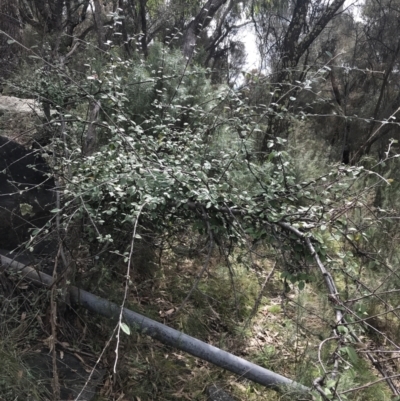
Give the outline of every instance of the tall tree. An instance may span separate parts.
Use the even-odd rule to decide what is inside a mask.
[[[11,73],[13,64],[14,65],[21,50],[19,46],[11,44],[12,39],[19,41],[21,40],[22,28],[22,23],[17,5],[13,0],[5,0],[0,3],[0,54],[2,55],[0,58],[0,78],[6,78]]]
[[[372,119],[364,134],[362,143],[359,144],[352,161],[358,161],[363,154],[368,154],[374,144],[389,135],[394,133],[396,126],[389,123],[395,121],[400,109],[400,97],[396,83],[399,77],[400,55],[400,40],[397,33],[400,28],[400,16],[399,1],[388,0],[383,2],[373,1],[366,2],[364,8],[364,14],[366,21],[364,26],[367,46],[366,50],[370,55],[370,65],[376,94],[373,98],[372,110],[369,117]],[[385,146],[380,151],[382,157]],[[388,121],[389,124],[382,123],[383,120]]]
[[[187,59],[191,60],[196,44],[198,35],[206,28],[207,28],[215,15],[222,5],[226,3],[227,0],[208,0],[204,6],[200,10],[196,16],[192,19],[185,28],[183,35],[183,41],[182,50],[183,54]]]
[[[268,147],[268,140],[276,136],[282,135],[287,129],[287,121],[280,116],[277,119],[276,115],[282,110],[287,110],[291,101],[289,95],[291,85],[299,78],[299,74],[296,69],[301,59],[326,27],[333,19],[344,4],[344,0],[335,0],[330,4],[324,6],[320,4],[317,10],[315,4],[309,0],[298,0],[294,3],[293,10],[289,7],[285,10],[291,14],[287,16],[282,15],[281,17],[285,21],[280,25],[281,31],[274,30],[268,25],[272,20],[265,20],[266,13],[256,13],[256,10],[265,7],[263,2],[261,5],[256,5],[254,0],[252,6],[252,13],[256,31],[261,35],[265,32],[273,32],[280,35],[280,39],[277,44],[274,53],[276,59],[274,63],[274,77],[271,81],[275,84],[276,90],[274,97],[271,102],[273,111],[270,115],[267,128],[261,140],[260,150],[262,155],[266,154]],[[258,19],[258,15],[265,17]]]

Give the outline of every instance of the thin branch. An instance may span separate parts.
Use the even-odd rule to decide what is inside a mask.
[[[122,322],[123,318],[124,308],[128,295],[130,279],[130,273],[133,267],[132,264],[132,258],[134,247],[135,240],[137,236],[137,228],[140,216],[144,207],[146,206],[148,202],[145,202],[140,208],[136,217],[133,231],[132,236],[130,251],[127,264],[127,268],[125,284],[124,295],[122,303],[120,309],[120,313],[117,326],[117,332],[116,336],[117,342],[116,346],[115,351],[116,356],[113,370],[114,374],[117,373],[116,370],[118,359],[118,354],[120,339],[120,334]]]

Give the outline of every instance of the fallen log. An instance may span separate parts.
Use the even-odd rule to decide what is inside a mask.
[[[124,308],[123,313],[124,320],[133,328],[167,345],[174,347],[247,379],[278,391],[310,392],[310,389],[294,381],[220,349],[146,317],[128,309]],[[73,304],[117,321],[120,314],[120,306],[107,300],[73,286],[70,286],[70,299]],[[0,263],[11,270],[19,273],[26,279],[38,285],[50,287],[54,282],[52,277],[36,270],[32,267],[11,258],[0,251]]]

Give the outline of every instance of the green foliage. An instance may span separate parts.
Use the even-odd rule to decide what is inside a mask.
[[[254,145],[253,138],[260,129],[258,123],[252,116],[254,109],[245,105],[235,92],[226,88],[213,88],[205,82],[204,71],[180,67],[181,74],[171,75],[179,64],[176,54],[169,55],[156,49],[148,62],[135,67],[134,63],[116,60],[105,69],[104,78],[88,76],[94,82],[93,97],[97,93],[104,106],[102,144],[95,154],[78,161],[64,160],[73,170],[73,176],[65,188],[67,203],[76,207],[71,201],[77,199],[81,204],[73,216],[78,217],[89,214],[91,222],[106,227],[107,234],[103,235],[99,227],[91,227],[99,241],[113,240],[112,226],[123,227],[132,223],[139,213],[155,227],[177,227],[189,220],[191,225],[204,232],[207,225],[218,235],[223,234],[240,242],[244,232],[255,239],[267,236],[266,221],[279,221],[295,213],[316,221],[323,215],[328,204],[333,205],[336,200],[328,198],[327,188],[335,198],[360,172],[356,169],[348,169],[348,178],[336,180],[334,171],[322,178],[320,187],[309,188],[309,183],[298,183],[292,169],[289,155],[282,148],[285,141],[279,138],[269,141],[269,154],[266,161],[260,166],[252,156]],[[230,207],[234,214],[247,215],[239,222],[234,220],[229,222],[221,211]],[[210,217],[204,221],[204,212]]]
[[[95,154],[78,163],[72,160],[66,161],[75,172],[64,193],[69,199],[79,199],[83,202],[76,217],[89,213],[92,221],[110,228],[110,220],[119,227],[132,222],[145,204],[142,215],[157,226],[177,225],[189,218],[201,231],[204,224],[202,206],[210,215],[210,228],[216,232],[227,232],[228,228],[218,208],[233,206],[241,211],[252,214],[260,213],[262,219],[270,213],[278,219],[280,214],[286,213],[286,205],[281,211],[279,204],[269,209],[269,203],[273,201],[276,193],[285,191],[285,185],[290,184],[289,192],[294,192],[294,181],[287,173],[290,169],[285,152],[272,150],[275,145],[272,140],[269,161],[262,166],[248,160],[252,145],[251,135],[257,130],[257,123],[250,120],[251,109],[245,107],[235,93],[226,88],[210,90],[202,70],[181,70],[182,75],[170,75],[173,70],[177,72],[178,59],[161,52],[162,58],[158,58],[158,66],[154,65],[155,61],[151,56],[147,65],[131,68],[135,65],[124,61],[114,61],[102,78],[96,78],[94,92],[99,94],[104,106],[103,143]],[[238,224],[233,223],[229,228],[233,236],[240,237]],[[112,233],[108,232],[106,239],[112,239]],[[229,147],[221,146],[228,139]],[[246,117],[249,123],[241,124]],[[295,193],[289,199],[295,200]]]
[[[316,261],[328,268],[337,284],[340,295],[348,299],[373,294],[369,287],[375,278],[383,278],[382,259],[378,250],[383,249],[377,237],[377,225],[364,223],[371,217],[369,196],[383,178],[375,170],[367,171],[361,167],[327,166],[328,157],[321,157],[323,141],[319,142],[319,151],[309,149],[312,139],[302,137],[308,124],[296,124],[288,141],[278,136],[266,137],[266,115],[286,120],[288,110],[284,107],[256,104],[243,98],[243,93],[229,87],[211,85],[205,69],[188,65],[180,54],[157,43],[150,47],[147,61],[136,55],[128,60],[121,59],[116,51],[110,51],[107,56],[90,58],[85,66],[87,73],[81,74],[57,67],[49,70],[38,64],[33,82],[24,82],[22,87],[41,98],[43,105],[53,108],[51,120],[46,122],[53,130],[54,140],[44,149],[58,179],[61,205],[53,210],[60,232],[67,232],[74,225],[81,227],[82,241],[97,251],[107,250],[127,264],[130,248],[141,251],[137,244],[150,243],[148,247],[162,249],[165,239],[196,235],[208,251],[204,267],[210,267],[214,246],[219,249],[225,265],[214,267],[211,278],[199,277],[195,286],[188,280],[175,289],[172,298],[177,305],[194,287],[187,313],[178,321],[181,329],[206,340],[210,329],[201,319],[209,313],[229,317],[224,323],[227,333],[247,331],[238,326],[253,316],[253,307],[262,297],[256,284],[252,259],[258,253],[253,246],[270,251],[269,258],[280,261],[286,293],[282,292],[282,298],[314,291],[322,295],[328,304],[326,289],[321,289],[328,272],[316,280]],[[338,348],[329,345],[322,358],[328,364],[340,355],[341,363],[335,367],[342,380],[340,390],[360,384],[353,378],[364,362],[351,341],[348,325],[342,324],[333,337]],[[104,272],[104,258],[91,272],[97,277],[96,286],[105,284],[111,297],[118,296],[116,275],[121,271],[115,266]],[[161,372],[172,368],[168,360],[160,364],[160,370],[144,367],[140,361],[133,361],[132,378],[140,370],[139,379],[147,373],[151,379],[142,391],[147,397],[151,383],[162,383]],[[300,341],[299,328],[304,316],[298,311],[284,322],[285,342]],[[279,344],[264,344],[259,361],[288,369],[279,357]],[[358,319],[372,310],[361,299],[353,313],[340,305],[348,314],[348,322],[359,325],[352,333],[365,334]],[[90,125],[95,127],[98,139],[94,152],[86,152],[84,136]],[[317,369],[305,375],[306,362],[312,359],[322,363],[314,352],[310,352],[295,366],[309,381]],[[338,323],[332,314],[327,317],[315,336],[323,336]],[[278,317],[287,312],[281,305],[271,305],[268,314]],[[266,138],[266,151],[261,157],[257,152],[260,138]],[[335,384],[328,380],[324,390],[333,398]],[[99,117],[90,117],[91,107],[96,103],[100,106]],[[376,245],[375,255],[367,254],[364,248],[372,242]],[[252,270],[234,266],[233,255],[238,263],[248,263]],[[159,317],[158,306],[152,306],[147,312]],[[299,231],[304,237],[284,228],[282,222]],[[381,289],[393,290],[395,279]],[[148,263],[155,252],[144,253]],[[304,246],[309,238],[314,251]],[[225,344],[225,333],[219,340]]]

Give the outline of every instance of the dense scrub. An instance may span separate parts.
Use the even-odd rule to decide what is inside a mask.
[[[281,399],[277,393],[233,376],[127,329],[121,320],[116,326],[69,306],[67,288],[72,283],[312,387],[314,399],[388,400],[399,395],[397,354],[399,345],[397,304],[398,280],[397,123],[398,97],[395,85],[399,46],[393,42],[395,23],[382,5],[367,1],[357,22],[350,13],[340,13],[341,1],[319,7],[311,2],[294,5],[255,2],[248,8],[242,2],[206,2],[184,7],[178,2],[104,2],[65,2],[65,13],[29,0],[6,10],[22,23],[17,30],[0,26],[12,53],[19,51],[18,67],[6,72],[1,82],[4,93],[37,99],[41,110],[25,129],[6,134],[40,153],[52,172],[55,202],[47,224],[37,224],[19,250],[32,251],[39,243],[50,243],[51,254],[45,265],[36,258],[38,268],[52,271],[58,285],[41,295],[15,277],[1,276],[2,331],[0,350],[9,369],[0,383],[1,397],[26,397],[20,384],[36,381],[24,362],[24,353],[35,351],[42,341],[54,357],[68,351],[93,356],[109,374],[100,386],[98,399],[121,399],[125,396],[142,400],[206,399],[205,387],[216,382],[242,400]],[[244,15],[251,18],[263,57],[260,71],[243,71],[244,50],[235,35]],[[49,387],[55,400],[60,393],[56,367]],[[203,30],[197,24],[208,16],[215,24],[204,23]],[[25,343],[19,338],[19,330],[30,335]],[[20,300],[34,298],[33,308]],[[34,397],[46,399],[37,389]],[[14,57],[7,66],[16,66]]]

